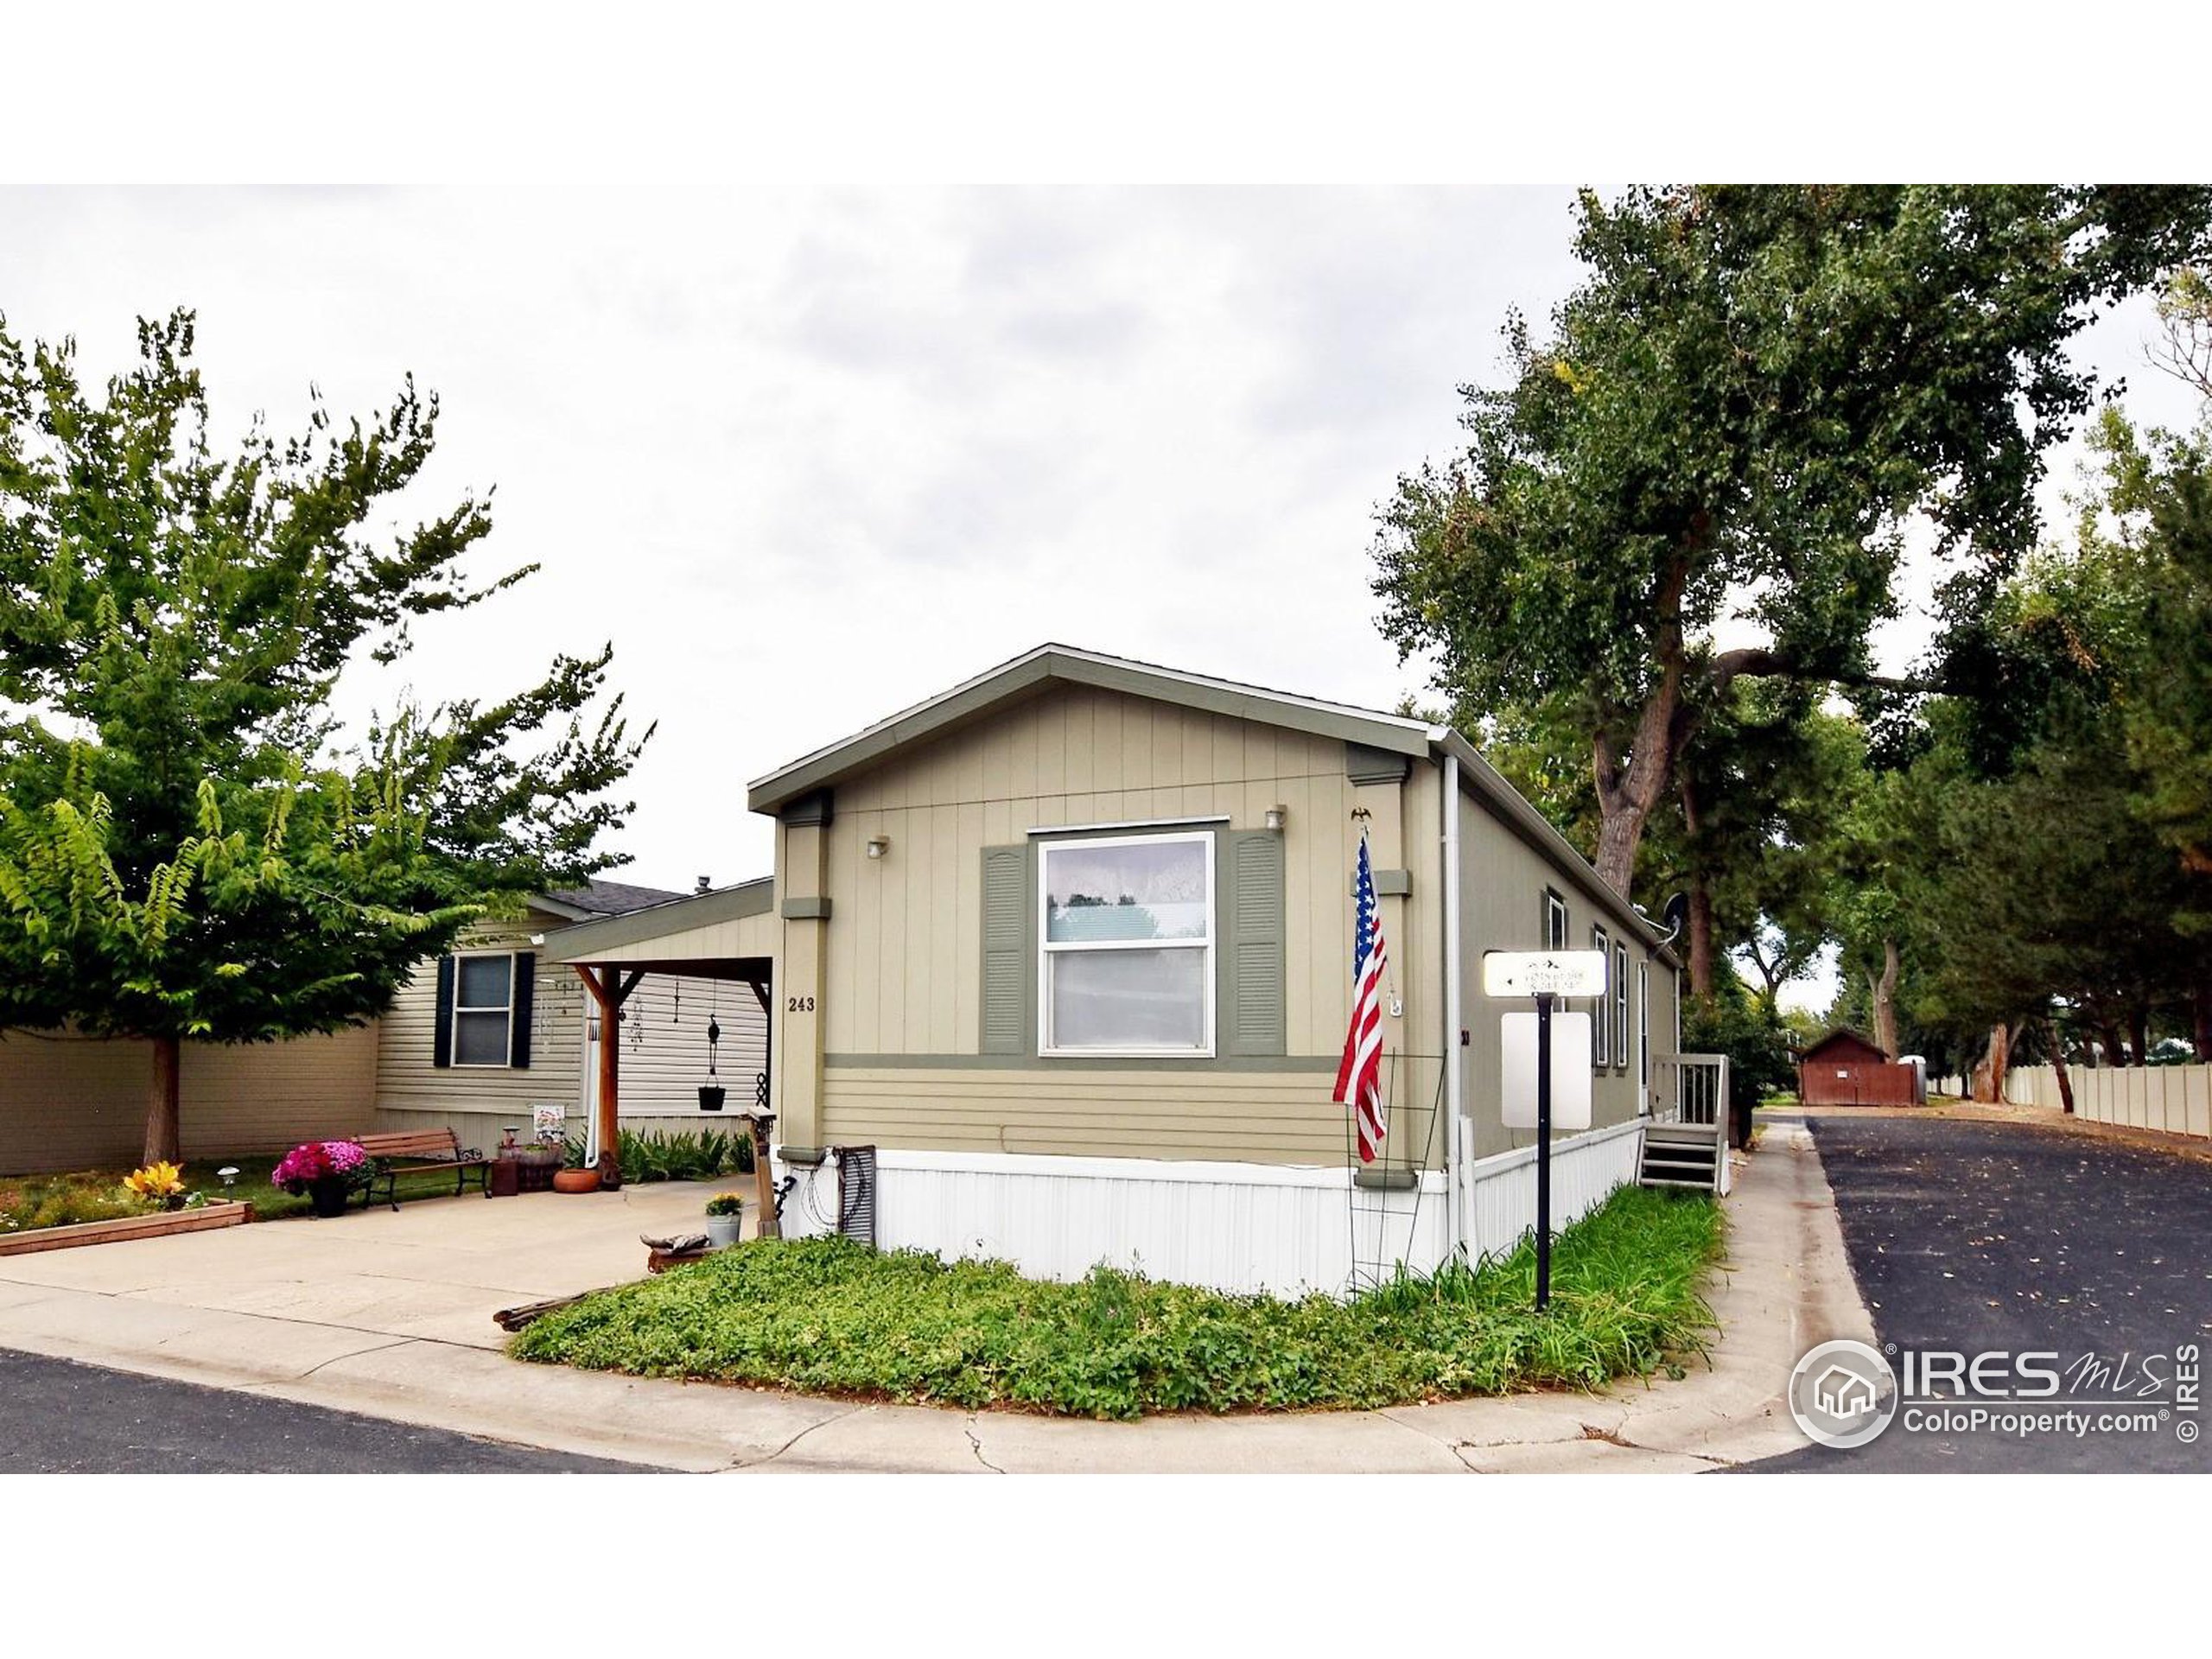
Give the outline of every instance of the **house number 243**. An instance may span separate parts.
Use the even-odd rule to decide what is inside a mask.
[[[816,998],[811,995],[793,995],[787,998],[787,1013],[812,1013],[816,1007]]]

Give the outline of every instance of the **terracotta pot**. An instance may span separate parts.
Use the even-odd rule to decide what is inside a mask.
[[[556,1173],[553,1179],[554,1191],[565,1193],[588,1193],[598,1191],[601,1185],[601,1178],[597,1170],[586,1168],[564,1169]]]

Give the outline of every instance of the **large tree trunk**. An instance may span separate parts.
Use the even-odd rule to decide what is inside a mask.
[[[2212,982],[2201,982],[2196,988],[2193,1001],[2195,1061],[2199,1064],[2212,1062]]]
[[[1660,672],[1637,717],[1626,765],[1622,765],[1610,723],[1601,719],[1592,742],[1592,765],[1601,821],[1595,866],[1599,878],[1625,899],[1630,899],[1636,855],[1645,824],[1674,778],[1677,755],[1688,731],[1682,696],[1688,649],[1679,620],[1691,548],[1684,547],[1662,574],[1655,601],[1662,620],[1655,646]],[[1693,536],[1700,538],[1710,527],[1701,521]]]
[[[2055,1072],[2064,1115],[2070,1116],[2075,1114],[2075,1102],[2065,1052],[2054,1021],[2046,1016],[2038,1020],[2040,1036]]]
[[[2012,1032],[2006,1025],[1999,1024],[1991,1028],[1988,1052],[1975,1069],[1973,1080],[1973,1096],[1978,1103],[1998,1103],[2003,1101],[2012,1042]]]
[[[1895,1007],[1895,993],[1900,972],[1899,953],[1894,940],[1884,940],[1884,964],[1880,976],[1869,977],[1876,1039],[1888,1064],[1897,1064],[1900,1058]]]
[[[152,1038],[152,1058],[142,1163],[149,1164],[158,1161],[181,1162],[180,1092],[181,1068],[181,1041],[175,1035]]]
[[[1690,886],[1688,912],[1688,963],[1693,996],[1702,1001],[1713,996],[1715,982],[1715,950],[1713,902],[1710,892],[1702,876],[1694,878]]]
[[[2149,1012],[2147,1007],[2138,1005],[2130,1014],[2130,1032],[2133,1064],[2138,1066],[2146,1066],[2149,1063],[2150,1041],[2149,1035]]]

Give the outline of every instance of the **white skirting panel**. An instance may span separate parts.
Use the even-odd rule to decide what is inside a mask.
[[[1418,1190],[1384,1192],[1354,1189],[1348,1170],[1191,1161],[883,1150],[878,1152],[877,1243],[885,1249],[917,1248],[948,1257],[1003,1258],[1030,1276],[1073,1281],[1103,1262],[1160,1279],[1235,1292],[1338,1293],[1389,1271],[1398,1261],[1421,1272],[1433,1269],[1451,1251],[1447,1198],[1441,1173],[1424,1174]],[[1636,1174],[1638,1124],[1630,1123],[1558,1143],[1553,1154],[1554,1226],[1565,1227]],[[1516,1152],[1483,1160],[1467,1170],[1476,1235],[1471,1253],[1505,1249],[1534,1225],[1533,1152]],[[779,1164],[776,1173],[800,1178],[783,1206],[784,1231],[797,1237],[835,1230],[838,1178],[833,1161],[811,1169]]]
[[[1643,1122],[1636,1119],[1554,1142],[1551,1156],[1551,1220],[1554,1234],[1602,1205],[1617,1188],[1637,1179]],[[1535,1150],[1530,1147],[1478,1160],[1465,1169],[1470,1258],[1507,1252],[1535,1228]]]

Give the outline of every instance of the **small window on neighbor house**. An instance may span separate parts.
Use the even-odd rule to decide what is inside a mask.
[[[1629,1058],[1629,963],[1626,945],[1616,943],[1614,949],[1613,979],[1612,982],[1614,1039],[1613,1048],[1614,1065],[1618,1068],[1625,1069]]]
[[[1214,1045],[1214,838],[1203,834],[1103,837],[1044,842],[1039,847],[1039,1052],[1046,1055],[1094,1054],[1211,1056]]]
[[[1592,1013],[1592,1052],[1593,1065],[1602,1068],[1610,1065],[1610,997],[1602,991],[1595,1000]],[[1611,959],[1608,954],[1608,937],[1603,926],[1593,925],[1592,931],[1592,946],[1610,971]]]
[[[513,1008],[514,957],[511,954],[457,956],[452,1031],[453,1064],[456,1066],[505,1067],[511,1064]]]
[[[1558,893],[1547,889],[1543,896],[1543,928],[1541,947],[1549,950],[1564,950],[1568,947],[1569,919],[1567,904]]]

